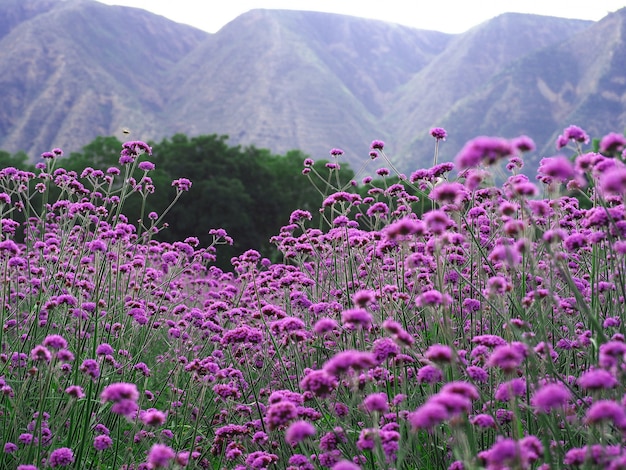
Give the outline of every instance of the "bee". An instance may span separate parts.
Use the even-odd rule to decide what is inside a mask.
[[[122,133],[126,135],[129,135],[131,132],[131,130],[126,127],[123,127],[122,129]]]

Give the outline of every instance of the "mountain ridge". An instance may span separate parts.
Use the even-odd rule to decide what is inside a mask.
[[[513,13],[502,14],[461,34],[449,34],[343,15],[293,10],[249,10],[212,35],[136,8],[103,5],[93,0],[23,0],[0,0],[0,66],[5,72],[0,78],[0,90],[5,98],[0,111],[0,148],[13,152],[24,150],[33,158],[54,146],[76,151],[99,135],[119,135],[122,127],[131,127],[134,138],[157,141],[175,134],[227,134],[232,144],[255,145],[279,154],[297,148],[314,158],[327,158],[329,148],[344,148],[346,161],[357,167],[367,157],[371,140],[385,140],[396,165],[406,172],[429,163],[433,142],[427,131],[434,126],[446,127],[450,137],[440,148],[440,158],[451,159],[468,138],[485,133],[509,138],[526,132],[537,141],[539,152],[549,152],[555,135],[572,122],[596,134],[626,127],[624,77],[626,51],[624,29],[626,8],[595,22]]]

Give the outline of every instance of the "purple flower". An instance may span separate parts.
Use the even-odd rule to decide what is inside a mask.
[[[531,399],[531,404],[539,413],[549,413],[552,409],[563,407],[571,398],[571,394],[565,385],[558,383],[550,383],[535,391]]]
[[[128,399],[123,399],[113,403],[111,408],[111,412],[115,414],[122,415],[129,418],[134,418],[138,410],[138,406],[136,402],[132,400]]]
[[[589,370],[584,373],[578,378],[577,382],[580,387],[586,390],[596,390],[614,388],[618,383],[618,382],[614,375],[607,371],[602,369],[596,369],[592,370]]]
[[[428,230],[434,234],[439,235],[441,234],[450,227],[454,224],[453,222],[445,212],[441,210],[433,210],[426,213],[423,217],[425,223]]]
[[[608,172],[603,173],[599,179],[599,187],[603,193],[621,195],[626,193],[626,168],[622,167],[618,167]]]
[[[470,423],[481,428],[495,428],[495,422],[494,418],[490,415],[484,414],[479,414],[474,416],[470,419]]]
[[[327,398],[338,385],[337,379],[322,369],[323,370],[315,370],[310,372],[301,380],[300,385],[303,390],[308,391],[321,398]]]
[[[371,290],[359,290],[352,295],[352,300],[355,307],[365,307],[375,302],[376,298],[376,293]]]
[[[268,408],[266,417],[270,430],[273,430],[285,425],[297,417],[297,412],[296,405],[290,401],[280,401],[273,404]]]
[[[396,357],[400,353],[400,349],[396,342],[389,338],[380,338],[374,341],[372,351],[373,353],[377,362],[377,363],[381,363],[390,358]]]
[[[472,408],[472,401],[466,396],[451,392],[442,391],[437,394],[432,396],[429,400],[430,403],[438,403],[445,407],[450,416],[450,417],[465,413],[469,413]]]
[[[151,468],[164,468],[169,466],[171,460],[175,458],[176,454],[174,450],[168,446],[163,444],[154,444],[149,451],[147,461]]]
[[[560,155],[552,157],[544,158],[540,161],[540,165],[538,169],[538,174],[537,178],[549,184],[553,180],[560,182],[565,182],[573,178],[575,174],[573,165],[567,157]]]
[[[488,165],[495,163],[499,160],[513,154],[514,148],[508,140],[495,137],[480,136],[469,141],[465,145],[457,155],[455,159],[456,166],[461,170],[477,166],[482,163]]]
[[[42,345],[37,345],[30,351],[30,356],[33,361],[37,361],[50,362],[52,355],[50,351],[46,347]]]
[[[42,343],[43,345],[56,350],[67,348],[68,344],[66,340],[60,335],[52,334],[54,335],[49,335],[44,339]]]
[[[173,181],[172,180],[171,186],[175,187],[176,188],[178,192],[185,192],[189,191],[192,185],[192,183],[189,179],[185,178],[180,178]]]
[[[158,426],[163,424],[166,420],[166,415],[162,412],[153,408],[146,410],[139,413],[140,420],[145,424],[151,426]]]
[[[331,470],[361,470],[360,466],[350,461],[346,460],[342,460],[337,462],[332,466]]]
[[[423,235],[425,232],[425,225],[421,220],[417,220],[407,217],[405,217],[387,225],[384,231],[385,234],[389,239],[394,240],[399,237],[405,237],[409,235]]]
[[[486,460],[488,464],[487,468],[509,468],[509,466],[513,467],[515,462],[520,459],[520,448],[517,442],[510,438],[505,438],[499,437],[496,443],[489,450],[482,453],[482,457]]]
[[[447,132],[444,128],[438,127],[434,127],[430,129],[430,135],[436,139],[439,140],[445,141],[445,140],[447,136]]]
[[[101,355],[113,355],[115,351],[108,343],[101,343],[103,344],[98,345],[96,349],[96,355],[100,356]]]
[[[456,182],[443,182],[434,188],[429,194],[430,199],[438,202],[452,204],[459,204],[466,200],[470,195],[463,184]]]
[[[611,400],[599,400],[594,402],[588,410],[585,416],[585,422],[589,424],[595,424],[604,421],[612,421],[617,426],[624,429],[626,422],[626,415],[623,406]]]
[[[289,221],[290,224],[294,224],[304,220],[311,220],[312,218],[312,214],[308,211],[297,209],[296,210],[292,212],[290,216]]]
[[[372,322],[372,317],[366,309],[360,308],[344,310],[341,314],[342,321],[344,325],[349,325],[355,327],[360,327],[364,329],[370,329]]]
[[[285,433],[285,438],[286,442],[292,446],[296,445],[305,439],[312,436],[316,435],[316,430],[314,426],[310,423],[304,420],[300,420],[293,423],[289,426]]]
[[[313,328],[314,332],[318,334],[324,334],[337,329],[338,325],[337,321],[331,318],[323,317],[318,320],[315,324]]]
[[[434,384],[442,381],[443,377],[442,371],[438,368],[434,366],[430,365],[425,366],[420,368],[417,373],[417,382],[422,383]]]
[[[52,451],[49,457],[48,461],[48,465],[53,468],[58,467],[63,467],[68,466],[74,462],[74,456],[72,450],[69,448],[65,447],[63,448],[59,448]]]
[[[369,395],[364,399],[363,404],[366,410],[370,412],[377,412],[384,413],[389,410],[388,402],[388,398],[386,393],[380,392],[382,393],[374,393]]]
[[[344,154],[344,151],[338,148],[332,148],[329,152],[331,156],[338,157],[336,156],[340,156]]]
[[[450,363],[453,358],[453,350],[449,346],[438,344],[434,344],[429,347],[425,353],[424,356],[428,359],[434,362],[445,363]]]
[[[461,381],[456,381],[447,383],[441,389],[440,393],[452,393],[461,395],[470,399],[471,400],[476,400],[480,397],[478,391],[475,386],[469,383]]]
[[[517,378],[501,384],[498,387],[494,395],[495,398],[500,401],[507,402],[511,400],[515,396],[521,396],[525,395],[526,391],[526,383],[525,379],[521,378]]]
[[[376,361],[374,356],[372,353],[353,350],[347,350],[338,353],[330,359],[324,364],[323,369],[329,374],[336,377],[347,372],[350,368],[357,370],[367,369],[376,366]]]
[[[75,385],[71,385],[71,386],[66,387],[65,392],[73,398],[78,399],[85,398],[85,394],[81,386]]]
[[[497,367],[501,369],[505,372],[512,372],[518,368],[522,363],[524,359],[524,355],[516,348],[507,344],[508,345],[499,346],[494,350],[487,361],[487,365],[491,367]]]
[[[147,161],[143,161],[138,164],[138,168],[141,170],[146,171],[150,171],[155,169],[155,167],[154,163]]]
[[[469,366],[466,371],[469,377],[474,381],[479,383],[483,383],[487,382],[488,378],[488,373],[482,368],[478,366]]]
[[[107,435],[103,434],[95,437],[93,443],[94,448],[99,451],[105,450],[111,447],[113,443],[112,439]]]
[[[385,144],[383,141],[379,140],[375,140],[371,142],[370,149],[375,150],[383,150]]]
[[[414,429],[431,429],[449,418],[448,409],[440,403],[434,403],[429,401],[419,407],[413,412],[409,414],[407,418],[409,422]]]
[[[14,443],[10,442],[6,442],[4,446],[4,452],[8,454],[10,454],[18,450],[18,446]]]
[[[139,398],[139,394],[136,384],[119,382],[118,383],[114,383],[107,386],[102,390],[100,397],[103,403],[108,402],[118,402],[124,400],[131,400],[136,402]]]
[[[581,143],[589,143],[589,137],[583,129],[575,125],[571,125],[564,129],[563,136],[568,140],[572,140]]]
[[[529,152],[535,150],[536,147],[534,141],[529,137],[525,135],[522,135],[515,138],[511,141],[512,146],[521,152]]]
[[[600,142],[599,151],[604,154],[610,154],[619,152],[623,150],[626,146],[626,137],[622,134],[611,132],[603,137]]]

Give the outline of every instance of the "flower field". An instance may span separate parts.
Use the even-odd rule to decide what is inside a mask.
[[[289,470],[428,469],[538,469],[585,468],[626,469],[626,352],[624,302],[626,295],[626,137],[612,133],[597,141],[595,152],[583,150],[590,140],[582,129],[570,125],[557,140],[559,155],[542,159],[535,179],[523,174],[525,156],[535,150],[531,138],[478,137],[467,143],[453,162],[437,163],[437,150],[447,135],[440,127],[430,131],[436,143],[434,166],[406,176],[398,174],[379,140],[372,142],[370,158],[389,165],[358,183],[370,188],[366,198],[337,183],[342,151],[334,148],[323,176],[306,159],[302,176],[320,189],[322,226],[309,226],[312,213],[297,209],[272,240],[282,255],[282,262],[273,262],[251,249],[233,259],[230,273],[212,266],[217,249],[233,241],[223,229],[212,228],[213,244],[202,248],[194,237],[173,243],[156,241],[168,214],[147,213],[138,224],[124,217],[123,204],[130,194],[152,195],[150,147],[141,141],[124,143],[118,168],[86,169],[80,174],[63,170],[60,148],[44,154],[35,174],[13,168],[0,169],[0,469],[285,469]],[[182,178],[172,182],[178,197],[191,187],[192,181]]]

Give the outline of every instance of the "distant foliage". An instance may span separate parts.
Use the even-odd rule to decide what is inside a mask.
[[[198,237],[205,247],[211,242],[210,227],[222,227],[234,238],[234,245],[221,249],[217,265],[229,269],[231,257],[239,255],[246,250],[253,248],[269,258],[277,257],[277,252],[269,240],[289,219],[290,214],[297,208],[314,211],[319,207],[323,198],[319,191],[310,185],[301,173],[306,156],[299,151],[291,151],[284,155],[276,155],[265,149],[228,145],[228,136],[206,135],[191,138],[181,133],[157,143],[149,143],[153,148],[153,155],[140,157],[156,165],[149,175],[153,186],[154,198],[144,198],[139,191],[130,196],[124,208],[130,223],[139,224],[153,211],[161,215],[177,192],[171,184],[172,180],[183,177],[191,179],[193,184],[189,191],[182,196],[180,203],[170,211],[164,221],[169,225],[155,237],[163,241],[181,240],[190,236]],[[63,158],[63,167],[80,175],[88,168],[105,170],[110,167],[118,167],[122,143],[114,136],[96,138],[79,152],[74,152]],[[19,153],[14,155],[0,151],[0,166],[32,170],[25,154]],[[345,165],[340,172],[341,181],[345,183],[353,177],[353,172]],[[136,170],[135,179],[140,180],[144,172]],[[325,161],[315,163],[323,173]]]

